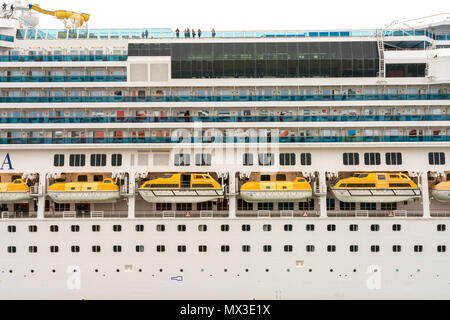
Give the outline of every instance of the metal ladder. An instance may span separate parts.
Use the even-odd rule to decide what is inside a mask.
[[[385,77],[386,77],[385,66],[384,46],[384,35],[383,30],[377,30],[376,33],[377,42],[379,57],[379,71],[378,75],[379,81],[384,81]]]

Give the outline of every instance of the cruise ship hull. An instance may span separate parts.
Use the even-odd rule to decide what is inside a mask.
[[[407,201],[417,198],[420,198],[421,193],[419,189],[362,189],[342,190],[344,189],[332,189],[332,192],[339,201],[352,203],[353,202],[357,203],[360,202],[383,203],[391,203]]]
[[[259,190],[251,191],[248,190],[242,191],[242,189],[240,193],[243,200],[247,202],[268,202],[281,201],[279,202],[286,201],[302,201],[308,199],[312,197],[312,190],[283,191],[257,191]]]
[[[119,191],[103,191],[81,192],[61,192],[49,191],[48,195],[54,202],[59,203],[113,203],[120,199],[120,195]]]
[[[0,195],[0,203],[28,203],[32,198],[29,191],[25,192],[1,192]]]
[[[217,200],[223,198],[223,190],[147,190],[139,189],[139,193],[144,200],[149,203],[199,203]]]

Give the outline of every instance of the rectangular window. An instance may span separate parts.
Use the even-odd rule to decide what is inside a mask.
[[[118,167],[122,166],[122,154],[113,154],[111,157],[111,165],[114,167]]]
[[[274,210],[274,203],[258,203],[258,210],[261,211],[265,211]]]
[[[57,167],[63,167],[64,165],[64,158],[65,158],[64,154],[55,154],[54,157],[54,166]]]
[[[196,159],[196,166],[211,166],[212,160],[211,154],[197,154],[195,155]]]
[[[364,156],[365,165],[381,165],[381,158],[380,153],[365,153]]]
[[[172,204],[170,203],[156,203],[156,210],[159,211],[171,211],[172,209]]]
[[[336,206],[335,205],[335,201],[336,203],[335,199],[329,199],[328,197],[327,202],[327,210],[330,211],[334,211]]]
[[[280,154],[280,165],[283,166],[292,166],[296,165],[296,155],[293,153],[284,153]]]
[[[253,158],[253,154],[251,154],[247,153],[243,155],[243,165],[246,166],[252,166],[254,163]]]
[[[90,160],[91,166],[94,167],[102,167],[106,166],[106,154],[92,154]]]
[[[344,153],[343,156],[343,164],[346,165],[359,165],[359,154],[357,153]]]
[[[71,154],[70,157],[69,161],[69,165],[72,167],[84,167],[85,165],[85,158],[86,158],[84,154]]]
[[[352,211],[356,210],[356,205],[357,204],[353,203],[340,202],[340,210],[343,211]]]
[[[360,206],[361,210],[375,211],[376,209],[376,203],[361,203]]]
[[[245,201],[241,199],[239,199],[238,202],[238,210],[241,211],[249,211],[253,210],[253,203],[250,203]]]
[[[300,202],[299,205],[299,210],[302,211],[313,211],[315,207],[315,204],[314,199],[309,200],[311,201],[305,202]]]
[[[436,152],[434,153],[429,153],[429,164],[432,165],[445,165],[445,153],[442,153]]]
[[[402,165],[402,153],[386,153],[386,165]]]
[[[386,211],[397,210],[397,203],[381,203],[381,210]]]
[[[175,157],[175,166],[190,166],[190,155],[188,154],[176,154]]]
[[[192,203],[177,203],[176,206],[176,210],[179,211],[192,211]]]
[[[286,211],[293,211],[294,209],[294,203],[278,203],[278,210],[283,211],[283,210]]]
[[[312,157],[310,153],[302,153],[301,156],[301,165],[304,166],[311,166],[312,164]]]
[[[210,202],[207,202],[197,203],[197,211],[209,211],[213,210],[213,204],[210,200]]]
[[[274,164],[274,154],[260,154],[258,155],[259,165],[262,166],[273,166]]]

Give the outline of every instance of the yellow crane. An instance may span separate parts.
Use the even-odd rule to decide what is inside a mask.
[[[90,18],[90,15],[85,13],[77,13],[69,11],[63,10],[52,11],[41,9],[38,4],[30,4],[29,7],[30,10],[33,10],[39,13],[55,17],[57,19],[63,21],[65,28],[69,29],[73,29],[80,28],[86,25]]]

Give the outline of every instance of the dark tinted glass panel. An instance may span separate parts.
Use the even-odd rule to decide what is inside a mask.
[[[376,42],[312,42],[306,43],[284,42],[268,42],[264,43],[183,43],[161,44],[129,44],[129,56],[172,56],[172,78],[177,79],[202,78],[230,78],[241,77],[250,78],[275,77],[279,78],[344,77],[376,77],[378,69],[378,54]],[[424,67],[417,65],[402,71],[409,76],[424,72]]]

